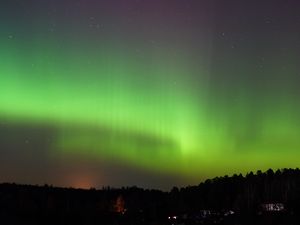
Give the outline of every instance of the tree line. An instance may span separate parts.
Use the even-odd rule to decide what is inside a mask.
[[[174,215],[188,213],[196,213],[202,210],[232,210],[237,213],[250,215],[257,213],[260,205],[266,203],[282,203],[290,213],[300,214],[300,169],[283,169],[274,171],[270,169],[266,171],[249,172],[245,177],[242,174],[230,176],[217,177],[203,182],[196,186],[190,186],[182,188],[173,187],[170,192],[165,192],[158,190],[149,190],[136,187],[124,187],[118,189],[107,187],[100,190],[92,189],[88,190],[69,188],[58,188],[47,185],[39,186],[11,184],[5,183],[0,185],[0,221],[8,222],[11,224],[20,224],[20,219],[29,221],[29,224],[47,224],[100,224],[122,224],[147,224],[151,224],[154,220],[156,224],[164,223],[168,215]]]

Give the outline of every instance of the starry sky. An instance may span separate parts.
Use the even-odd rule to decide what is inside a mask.
[[[84,188],[110,186],[118,187],[135,185],[147,188],[157,188],[167,190],[174,186],[193,185],[212,177],[261,170],[300,166],[300,13],[300,4],[298,0],[227,0],[65,0],[2,0],[0,4],[0,182],[11,182]]]

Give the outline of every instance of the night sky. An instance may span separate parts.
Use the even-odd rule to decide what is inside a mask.
[[[1,0],[0,5],[0,182],[9,182],[87,188],[92,187],[100,188],[108,185],[116,187],[136,185],[147,188],[158,188],[167,190],[176,185],[182,186],[196,184],[208,178],[251,171],[300,166],[300,0],[107,0]]]

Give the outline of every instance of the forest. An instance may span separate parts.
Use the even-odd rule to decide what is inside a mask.
[[[217,177],[203,182],[196,186],[189,186],[182,188],[174,187],[168,192],[157,190],[149,190],[136,187],[126,187],[120,188],[104,187],[99,190],[92,188],[88,190],[71,188],[59,188],[46,184],[42,186],[32,185],[10,184],[6,183],[0,184],[0,224],[120,224],[195,224],[199,223],[206,224],[216,223],[221,224],[248,224],[255,221],[259,224],[258,220],[265,221],[260,224],[290,224],[294,221],[300,221],[297,215],[300,214],[300,169],[283,169],[274,171],[270,169],[266,171],[249,172],[244,177],[242,174],[230,176]]]

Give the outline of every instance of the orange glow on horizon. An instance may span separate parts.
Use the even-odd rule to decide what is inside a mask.
[[[89,189],[95,187],[96,181],[96,180],[93,175],[87,174],[75,174],[70,177],[69,178],[69,182],[68,182],[71,187],[76,188],[85,189]]]

